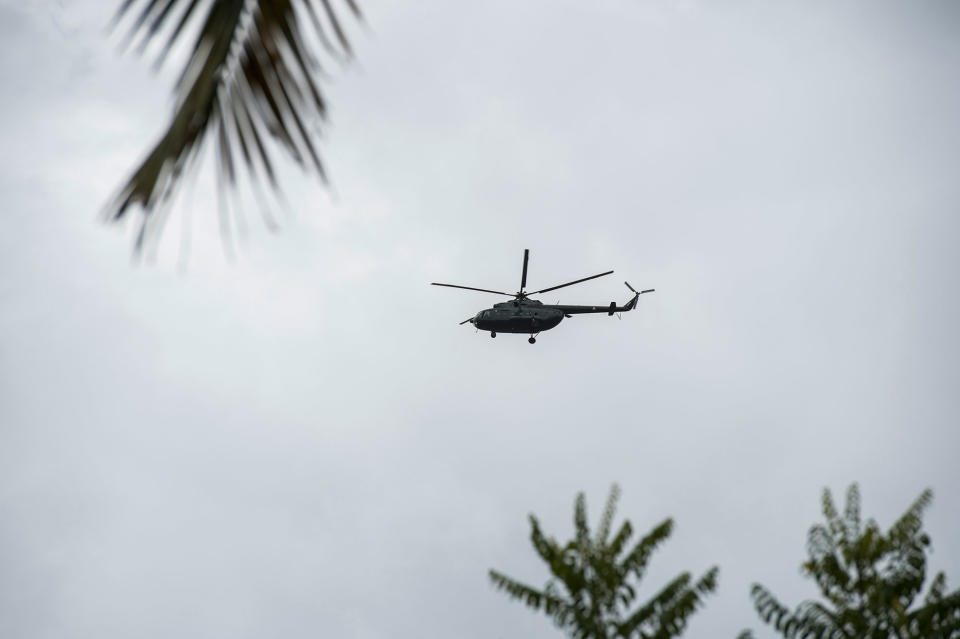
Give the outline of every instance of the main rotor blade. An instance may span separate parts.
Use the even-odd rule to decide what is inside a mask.
[[[520,291],[523,291],[526,285],[529,249],[525,249],[524,254],[522,272],[522,277]]]
[[[608,275],[614,272],[613,270],[602,273],[555,286],[530,293],[527,295],[532,295],[547,292],[568,286],[586,281]]]
[[[515,293],[508,293],[504,292],[472,287],[440,283],[435,283],[435,282],[430,285],[456,288],[491,293],[513,297]]]

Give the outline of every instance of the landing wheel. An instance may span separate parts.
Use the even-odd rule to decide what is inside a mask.
[[[536,342],[536,338],[532,336],[528,338],[528,342],[531,344],[535,344]]]
[[[491,335],[490,333],[491,338],[495,338],[497,334],[495,333],[497,332],[491,332]]]

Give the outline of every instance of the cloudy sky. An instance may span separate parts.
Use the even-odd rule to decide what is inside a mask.
[[[0,189],[5,225],[0,244],[0,635],[6,637],[170,637],[547,638],[561,636],[549,623],[491,589],[485,573],[492,566],[539,586],[548,575],[528,544],[527,513],[536,512],[548,532],[567,539],[575,493],[585,491],[595,519],[613,481],[624,489],[619,512],[643,532],[674,516],[676,533],[654,558],[641,598],[681,571],[720,566],[720,590],[694,618],[686,637],[731,637],[744,628],[762,629],[746,593],[759,580],[792,606],[816,592],[798,571],[823,488],[861,484],[865,514],[888,526],[926,486],[936,491],[926,522],[934,544],[932,566],[960,586],[959,301],[960,5],[943,1],[778,2],[682,0],[364,1],[365,25],[351,25],[358,60],[329,72],[332,119],[322,142],[335,193],[290,166],[283,171],[285,205],[270,206],[282,230],[267,231],[254,200],[244,196],[230,260],[217,229],[215,187],[208,170],[186,183],[155,257],[132,261],[132,228],[100,224],[102,207],[167,120],[175,65],[152,75],[149,58],[117,54],[120,37],[106,30],[115,3],[90,0],[0,1]],[[509,290],[518,285],[523,248],[531,248],[530,285],[539,288],[613,268],[615,275],[552,293],[544,302],[605,303],[629,299],[622,281],[656,290],[622,321],[596,315],[569,319],[530,346],[523,336],[489,336],[457,323],[500,298],[427,286],[432,280]]]

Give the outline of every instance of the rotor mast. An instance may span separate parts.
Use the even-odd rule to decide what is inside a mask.
[[[522,271],[521,285],[519,290],[517,294],[517,298],[520,299],[526,297],[525,288],[526,284],[528,264],[529,254],[529,249],[524,249],[524,253]]]

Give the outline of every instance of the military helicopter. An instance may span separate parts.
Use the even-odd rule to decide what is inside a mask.
[[[623,282],[635,295],[625,304],[619,307],[614,301],[608,305],[596,306],[545,304],[530,297],[611,274],[613,270],[532,292],[525,292],[529,254],[529,249],[524,249],[524,255],[520,290],[514,293],[457,285],[433,282],[432,285],[484,292],[513,297],[513,301],[498,303],[459,323],[461,325],[470,323],[480,330],[489,331],[491,338],[495,338],[498,332],[509,333],[526,333],[530,335],[528,342],[532,344],[536,343],[536,337],[540,332],[554,328],[565,318],[569,318],[576,314],[597,313],[607,312],[608,316],[635,309],[640,294],[654,292],[655,288],[637,291],[628,283]]]

